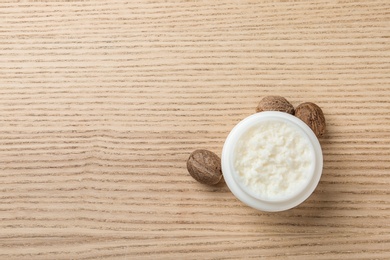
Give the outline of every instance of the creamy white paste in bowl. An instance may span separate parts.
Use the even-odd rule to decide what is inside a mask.
[[[308,198],[316,187],[320,179],[322,172],[323,161],[321,148],[317,138],[312,131],[306,124],[296,117],[286,113],[272,111],[258,113],[248,117],[235,126],[226,140],[222,153],[222,169],[225,180],[232,193],[239,199],[248,205],[257,209],[267,211],[280,211],[289,209],[298,205]]]

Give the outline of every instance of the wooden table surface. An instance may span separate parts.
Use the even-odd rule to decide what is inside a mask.
[[[259,259],[390,259],[390,1],[310,1],[231,1],[227,2],[197,1],[158,2],[108,1],[19,1],[3,0],[0,7],[0,259]],[[328,132],[321,142],[324,155],[323,175],[318,187],[310,198],[294,209],[278,213],[266,213],[249,208],[235,198],[224,183],[211,187],[199,184],[190,177],[186,169],[186,160],[192,151],[199,148],[209,149],[220,155],[225,138],[236,123],[254,113],[258,100],[267,95],[283,95],[295,106],[304,101],[313,101],[323,108],[327,120]]]

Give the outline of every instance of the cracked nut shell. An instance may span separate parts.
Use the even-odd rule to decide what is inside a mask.
[[[215,185],[221,180],[222,176],[221,163],[221,159],[214,153],[210,151],[206,150],[196,150],[192,152],[187,161],[187,167],[188,171],[193,178],[199,182],[204,184],[211,185]]]
[[[326,126],[325,117],[321,108],[317,105],[313,103],[309,102],[307,102],[300,104],[295,110],[295,116],[302,120],[304,122],[310,127],[317,137],[321,137],[325,134],[326,128]]]
[[[259,103],[256,109],[256,112],[269,111],[276,111],[285,112],[294,115],[294,108],[292,104],[288,102],[288,100],[283,97],[279,96],[265,96]]]

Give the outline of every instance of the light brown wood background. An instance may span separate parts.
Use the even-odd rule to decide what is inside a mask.
[[[149,2],[137,1],[5,1],[0,2],[0,259],[258,259],[390,259],[390,4],[389,0],[369,1],[241,1],[219,2],[205,1]],[[224,183],[212,188],[199,184],[188,175],[185,162],[191,151],[200,148],[210,149],[220,155],[225,138],[236,123],[252,113],[261,97],[272,94],[286,96],[295,106],[304,101],[314,101],[323,108],[328,124],[327,136],[321,141],[324,154],[324,172],[318,188],[307,201],[295,209],[279,213],[260,212],[245,206],[232,195]]]

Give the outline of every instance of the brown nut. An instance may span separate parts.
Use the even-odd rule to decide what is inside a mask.
[[[222,176],[221,163],[221,159],[214,153],[210,151],[206,150],[196,150],[192,152],[187,161],[187,167],[188,171],[193,178],[199,182],[204,184],[211,185],[215,185],[221,180]]]
[[[271,111],[276,111],[285,112],[294,115],[294,108],[284,97],[278,96],[265,96],[259,103],[256,109],[256,112]]]
[[[324,115],[322,109],[317,105],[313,103],[309,102],[307,102],[300,104],[295,110],[295,116],[302,120],[304,122],[310,127],[317,137],[321,137],[325,134],[326,128],[326,124]]]

